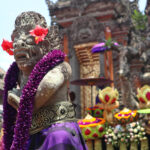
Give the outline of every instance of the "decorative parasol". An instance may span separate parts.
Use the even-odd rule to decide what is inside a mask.
[[[112,42],[111,38],[109,39],[105,42],[102,42],[97,44],[93,46],[91,51],[92,53],[96,53],[103,52],[110,49],[112,46],[118,46],[120,45],[116,42]]]
[[[95,53],[104,52],[104,51],[109,49],[110,48],[106,47],[104,42],[97,44],[92,47],[92,53]]]
[[[99,86],[100,86],[112,83],[113,81],[109,79],[104,78],[100,77],[102,78],[92,78],[80,79],[72,81],[71,80],[71,84],[82,86],[91,86],[95,85],[96,87],[96,85]]]

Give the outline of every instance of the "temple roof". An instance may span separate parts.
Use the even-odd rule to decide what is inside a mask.
[[[46,2],[50,11],[55,11],[55,10],[64,8],[69,7],[76,7],[80,6],[79,7],[83,6],[83,7],[88,4],[90,3],[97,2],[118,2],[118,0],[57,0],[55,3],[50,0],[46,0]]]

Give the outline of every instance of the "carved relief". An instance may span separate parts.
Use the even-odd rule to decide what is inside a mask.
[[[102,32],[104,32],[104,28],[103,25],[98,22],[95,18],[87,16],[83,16],[85,17],[80,17],[75,20],[74,21],[70,29],[70,40],[72,40],[74,44],[78,44],[83,43],[95,41],[101,41],[101,39],[99,38],[103,38],[105,37],[99,37],[99,33]],[[96,32],[99,31],[101,32]],[[104,35],[103,33],[102,36]],[[97,39],[98,38],[100,39]]]
[[[76,54],[80,63],[80,77],[81,79],[94,78],[98,77],[100,73],[99,55],[100,54],[96,54],[96,55],[91,53],[91,49],[95,43],[85,43],[87,44],[76,45],[75,48]],[[96,87],[97,86],[93,86],[92,88],[92,90],[90,86],[81,86],[80,94],[81,102],[81,111],[82,116],[85,116],[86,112],[85,109],[92,106],[91,101],[92,100],[93,100],[93,104],[95,104],[95,98],[97,94]],[[93,95],[91,98],[91,90]],[[82,51],[85,51],[86,49],[86,52],[82,53]],[[86,61],[81,61],[84,60]],[[93,56],[94,55],[96,56]]]

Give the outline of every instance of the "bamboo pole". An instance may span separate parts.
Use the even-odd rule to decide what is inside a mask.
[[[130,149],[131,150],[138,150],[138,143],[136,142],[131,142]]]
[[[127,145],[124,143],[120,143],[120,147],[119,145],[120,148],[118,149],[123,150],[127,150]]]
[[[90,140],[86,141],[86,142],[88,149],[89,150],[94,150],[93,147],[93,141],[91,140]]]
[[[101,139],[97,139],[95,140],[94,141],[94,147],[95,145],[94,150],[102,150],[102,143]]]
[[[106,146],[106,150],[114,150],[114,148],[112,144],[107,144]]]
[[[104,55],[105,59],[105,77],[111,79],[113,82],[114,77],[113,72],[114,74],[113,68],[113,64],[112,51],[107,51],[107,53],[106,51]],[[109,27],[106,27],[105,32],[105,38],[107,41],[110,37],[111,39],[111,31]],[[114,83],[111,83],[111,86],[114,87]]]
[[[149,148],[148,139],[145,139],[141,141],[141,150],[149,150]]]

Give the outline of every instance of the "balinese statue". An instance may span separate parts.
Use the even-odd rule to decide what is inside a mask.
[[[15,28],[12,34],[12,38],[15,62],[10,67],[5,78],[4,106],[4,122],[3,126],[4,130],[4,134],[3,138],[4,142],[4,150],[85,150],[87,149],[75,118],[75,110],[73,104],[69,100],[67,82],[71,75],[71,68],[69,64],[64,61],[65,54],[60,50],[61,46],[61,40],[58,33],[58,28],[54,26],[48,28],[47,24],[43,16],[35,12],[24,12],[16,18],[15,24]]]

